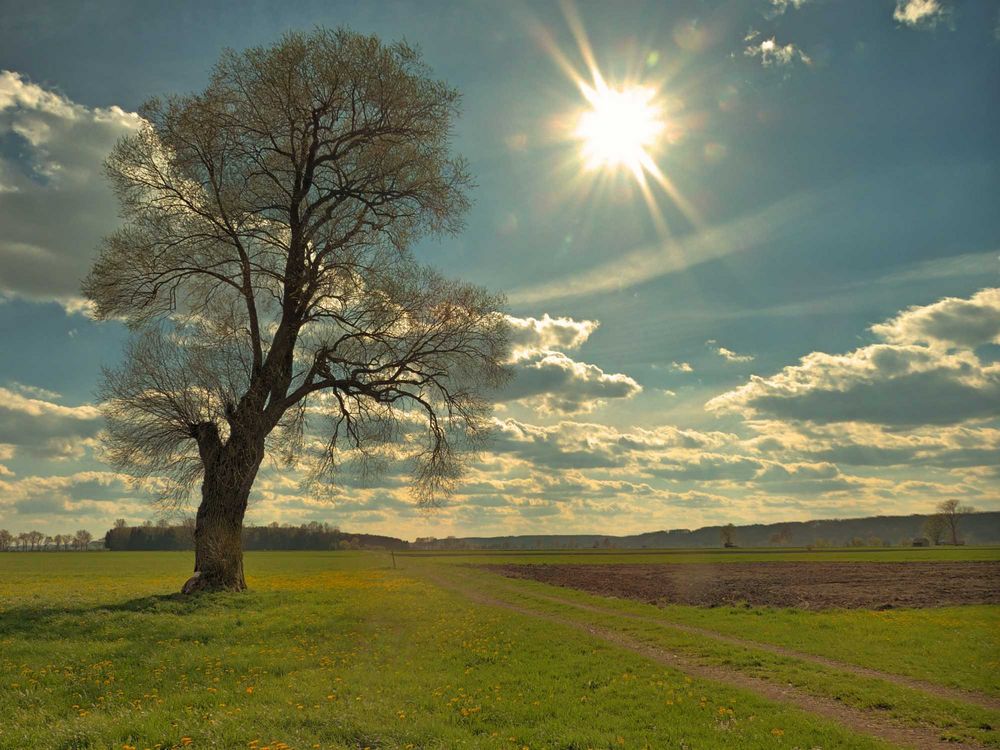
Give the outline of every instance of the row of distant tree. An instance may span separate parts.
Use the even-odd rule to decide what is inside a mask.
[[[71,534],[62,534],[48,535],[38,531],[31,531],[14,534],[5,529],[0,529],[0,552],[7,551],[33,551],[86,550],[94,538],[89,531],[81,529]]]
[[[322,550],[355,549],[405,549],[408,545],[405,541],[392,537],[376,535],[347,533],[328,523],[312,522],[297,526],[274,523],[262,526],[247,526],[242,529],[243,547],[247,550]],[[194,548],[194,536],[195,520],[189,517],[178,524],[171,524],[165,521],[147,522],[139,526],[129,526],[125,520],[119,519],[105,535],[105,547],[113,551],[136,550],[189,550]]]
[[[247,526],[242,530],[244,550],[263,550],[407,549],[410,545],[401,539],[378,535],[347,533],[328,523],[311,522],[297,526],[275,522],[264,526]],[[104,546],[110,550],[190,550],[194,548],[195,518],[186,518],[177,524],[166,520],[148,521],[132,527],[122,518],[104,536]],[[47,535],[36,530],[15,534],[0,528],[0,551],[86,550],[94,538],[88,530],[79,530],[72,534]],[[961,519],[975,510],[953,499],[940,503],[935,514],[925,517],[921,530],[927,544],[962,544]],[[621,539],[604,536],[582,536],[570,541],[556,537],[537,537],[537,548],[576,547],[610,548],[638,546]],[[448,538],[437,539],[419,537],[412,546],[417,549],[523,548],[527,545],[483,545],[484,540]],[[869,533],[829,542],[816,538],[800,541],[807,546],[889,546],[891,541]],[[782,524],[772,528],[767,542],[776,547],[795,543],[794,528],[802,524]],[[728,524],[717,529],[723,546],[737,546],[748,528]],[[907,545],[919,540],[905,535],[899,543]],[[750,543],[761,544],[756,537]]]

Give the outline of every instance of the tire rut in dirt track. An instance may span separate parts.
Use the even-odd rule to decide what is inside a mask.
[[[660,664],[674,668],[691,676],[747,690],[765,699],[794,706],[799,709],[831,720],[857,733],[869,735],[900,746],[923,750],[982,750],[983,745],[942,740],[938,732],[930,728],[913,727],[887,721],[871,713],[856,709],[836,701],[812,695],[793,687],[779,685],[720,666],[701,664],[686,656],[644,643],[608,629],[575,621],[526,607],[476,591],[472,591],[430,571],[424,570],[423,575],[437,586],[457,593],[476,603],[505,609],[528,617],[554,623],[583,632]]]
[[[778,645],[740,638],[697,626],[582,603],[536,592],[520,591],[513,587],[504,587],[511,591],[555,604],[572,607],[584,611],[602,615],[609,615],[651,624],[711,639],[731,645],[753,649],[812,663],[860,676],[878,679],[945,699],[974,704],[983,708],[1000,711],[1000,700],[992,696],[945,686],[857,665],[814,654],[799,651]]]

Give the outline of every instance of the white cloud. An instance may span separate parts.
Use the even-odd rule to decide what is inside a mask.
[[[596,365],[577,361],[563,353],[563,349],[579,349],[599,326],[598,320],[576,320],[568,317],[554,318],[546,313],[540,318],[507,316],[511,334],[511,352],[510,363],[514,370],[514,379],[500,394],[501,401],[519,401],[527,403],[543,413],[570,413],[591,411],[607,399],[629,398],[641,392],[642,388],[633,378],[621,373],[606,373]]]
[[[780,15],[785,13],[790,8],[797,10],[801,8],[813,0],[770,0],[771,11],[771,15]]]
[[[719,449],[737,441],[736,436],[721,432],[700,432],[696,430],[685,430],[669,425],[648,429],[637,427],[624,431],[605,424],[564,420],[555,425],[539,426],[512,419],[496,421],[497,437],[491,448],[498,454],[511,454],[545,468],[570,469],[587,469],[621,467],[655,456],[687,452],[693,454]]]
[[[902,430],[895,426],[856,422],[824,424],[791,423],[774,420],[761,420],[750,423],[759,436],[747,441],[747,446],[763,455],[793,460],[825,461],[843,465],[885,467],[932,467],[963,470],[973,467],[996,467],[1000,461],[1000,428],[971,425],[929,426]]]
[[[553,318],[546,313],[540,318],[520,318],[507,315],[507,321],[510,327],[510,337],[512,348],[512,358],[516,360],[533,354],[541,350],[556,350],[578,349],[600,325],[597,321],[587,320],[576,320],[567,317]]]
[[[117,139],[140,125],[140,118],[117,107],[89,108],[43,88],[12,71],[0,71],[0,138],[12,139],[17,148],[0,155],[0,227],[0,293],[42,301],[58,301],[72,311],[84,308],[79,293],[80,279],[85,275],[100,239],[117,224],[117,204],[103,177],[103,161]]]
[[[894,20],[910,27],[933,27],[945,16],[946,10],[938,0],[898,0],[893,15]]]
[[[976,345],[996,340],[1000,326],[1000,307],[997,303],[997,290],[985,290],[967,300],[948,298],[928,306],[911,308],[871,330],[886,341],[863,347],[839,356],[814,351],[772,377],[753,376],[747,384],[710,400],[705,406],[710,410],[769,418],[820,423],[857,422],[900,426],[941,425],[1000,417],[1000,363],[983,363],[973,350]]]
[[[753,361],[755,357],[749,354],[740,354],[720,345],[713,339],[709,339],[705,344],[717,354],[728,362],[741,363]]]
[[[677,362],[675,361],[670,364],[671,369],[678,372],[689,373],[693,372],[693,368],[690,363],[686,362]]]
[[[627,375],[619,373],[607,373],[595,365],[575,361],[561,352],[542,351],[520,358],[516,365],[515,377],[502,393],[505,400],[530,400],[542,413],[570,413],[591,411],[607,399],[629,398],[641,392],[642,388],[636,381]]]
[[[66,406],[25,394],[26,386],[20,386],[16,389],[0,387],[0,444],[12,446],[19,452],[23,450],[46,457],[56,458],[82,455],[83,446],[91,443],[101,424],[99,410],[94,405]]]
[[[918,344],[947,349],[957,348],[974,349],[986,344],[1000,344],[1000,288],[983,289],[968,299],[948,297],[929,305],[911,307],[890,320],[872,327],[872,331],[881,338],[889,342],[899,344]]]
[[[798,62],[808,65],[812,65],[812,60],[807,54],[794,44],[790,43],[784,45],[777,43],[774,37],[756,42],[757,33],[752,33],[747,36],[747,41],[753,41],[744,50],[745,56],[759,58],[764,67],[777,66],[782,67]]]

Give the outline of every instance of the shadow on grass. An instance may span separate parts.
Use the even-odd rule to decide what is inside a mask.
[[[219,613],[229,610],[235,615],[249,605],[247,594],[207,593],[189,594],[173,593],[145,596],[119,602],[82,607],[64,606],[24,606],[0,611],[0,638],[15,636],[31,636],[38,639],[50,639],[68,637],[88,637],[132,615],[186,616],[209,611]]]

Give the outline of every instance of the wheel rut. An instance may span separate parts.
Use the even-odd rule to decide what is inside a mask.
[[[478,604],[495,607],[583,632],[608,644],[630,651],[656,663],[676,669],[690,676],[744,689],[768,700],[789,705],[833,721],[857,733],[872,736],[899,746],[923,750],[981,750],[984,746],[977,743],[946,740],[934,728],[903,725],[828,698],[812,695],[790,685],[782,685],[748,675],[726,667],[701,663],[690,657],[661,647],[651,645],[610,629],[544,612],[469,588],[429,570],[422,570],[422,575],[439,587],[455,592]],[[619,615],[617,611],[608,612],[594,606],[595,613]],[[554,603],[568,604],[557,597],[550,597]],[[746,645],[759,646],[749,640]]]
[[[946,699],[973,704],[987,709],[1000,711],[1000,699],[980,693],[940,685],[921,680],[862,666],[796,650],[783,646],[740,638],[709,629],[665,619],[591,605],[533,591],[529,592],[518,591],[513,587],[505,587],[511,591],[516,591],[539,600],[570,607],[595,614],[610,615],[626,619],[653,624],[658,626],[708,638],[731,645],[754,649],[811,663],[866,677],[878,679]]]

